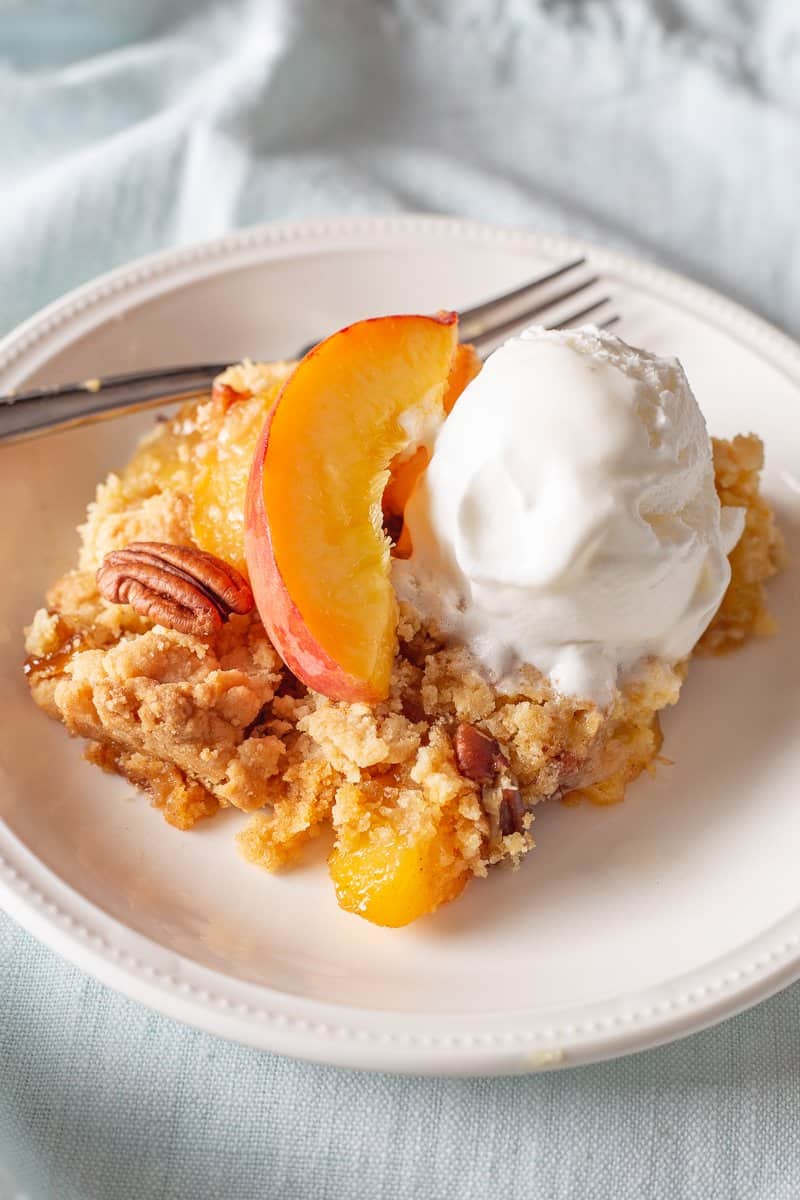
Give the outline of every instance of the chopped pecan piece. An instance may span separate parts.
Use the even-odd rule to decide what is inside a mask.
[[[513,833],[519,833],[523,831],[526,808],[518,787],[502,787],[498,818],[501,837],[508,836]]]
[[[457,727],[454,739],[454,752],[459,771],[467,778],[481,785],[481,803],[490,821],[492,842],[515,833],[523,832],[526,807],[510,769],[508,758],[503,753],[498,741],[470,724],[462,722]]]
[[[477,729],[474,725],[462,722],[457,727],[454,739],[454,748],[456,763],[461,774],[477,783],[487,783],[492,781],[502,767],[508,764],[501,752],[499,744],[495,739]]]
[[[236,569],[213,555],[191,546],[152,542],[135,542],[120,550],[113,551],[106,555],[97,573],[98,588],[103,596],[112,602],[130,604],[136,612],[164,626],[201,637],[212,636],[232,613],[246,614],[252,610],[254,602],[249,584]]]

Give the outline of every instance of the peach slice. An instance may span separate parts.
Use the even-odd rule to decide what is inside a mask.
[[[245,552],[251,582],[261,617],[279,653],[294,673],[310,687],[336,700],[376,702],[387,696],[395,644],[397,605],[390,578],[390,543],[383,530],[381,503],[391,464],[401,455],[412,456],[444,419],[443,400],[457,346],[457,315],[401,315],[360,321],[337,332],[309,352],[285,382],[255,450],[248,486],[245,522]]]
[[[457,347],[448,378],[447,387],[442,401],[446,415],[450,413],[457,400],[468,384],[477,376],[481,369],[482,363],[473,345],[469,344],[462,344]]]

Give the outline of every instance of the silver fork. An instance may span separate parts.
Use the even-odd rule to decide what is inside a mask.
[[[0,443],[34,437],[176,402],[184,402],[207,395],[214,378],[230,364],[226,362],[160,368],[108,376],[104,378],[0,395]],[[584,256],[564,264],[513,290],[459,313],[460,341],[473,343],[483,359],[504,338],[538,319],[549,328],[565,328],[596,314],[611,302],[607,294],[565,314],[564,307],[578,296],[587,301],[589,289],[600,281],[597,275],[575,274],[571,280],[564,278],[587,264]],[[598,323],[606,329],[620,319],[613,313]],[[302,357],[315,343],[299,348],[295,357]],[[549,286],[561,280],[557,290]]]

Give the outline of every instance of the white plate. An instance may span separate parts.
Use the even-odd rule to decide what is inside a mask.
[[[99,478],[125,458],[148,418],[134,418],[0,450],[0,510],[3,514],[0,673],[0,897],[12,915],[58,952],[129,996],[196,1026],[256,1046],[337,1064],[407,1072],[501,1073],[583,1062],[650,1046],[707,1025],[772,993],[800,975],[800,751],[796,734],[800,702],[798,570],[791,568],[770,590],[783,633],[725,660],[695,663],[679,707],[664,719],[669,766],[633,785],[625,804],[609,810],[548,806],[536,816],[537,849],[518,872],[475,882],[457,903],[407,929],[387,932],[338,910],[324,866],[325,845],[298,871],[274,878],[243,863],[233,841],[243,816],[231,811],[189,834],[176,833],[125,784],[84,764],[80,746],[33,707],[21,674],[21,632],[51,579],[74,559],[77,524]],[[449,220],[410,218],[264,227],[205,246],[157,256],[106,276],[47,309],[0,344],[0,391],[31,379],[58,382],[146,364],[286,354],[310,337],[367,314],[468,305],[586,248],[578,243]],[[702,288],[654,268],[590,247],[592,261],[613,289],[628,339],[683,359],[714,433],[759,430],[768,450],[767,493],[777,505],[796,558],[800,529],[800,350],[775,329]]]

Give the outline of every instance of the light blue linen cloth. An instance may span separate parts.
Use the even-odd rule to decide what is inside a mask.
[[[793,0],[276,0],[0,0],[0,327],[3,331],[66,289],[138,254],[272,218],[427,209],[581,235],[644,252],[723,289],[800,334],[800,4]],[[59,1200],[322,1198],[610,1197],[619,1200],[731,1197],[796,1200],[800,1193],[800,987],[684,1043],[609,1064],[518,1080],[399,1080],[311,1066],[233,1046],[150,1014],[68,967],[6,919],[0,919],[0,1199]]]

